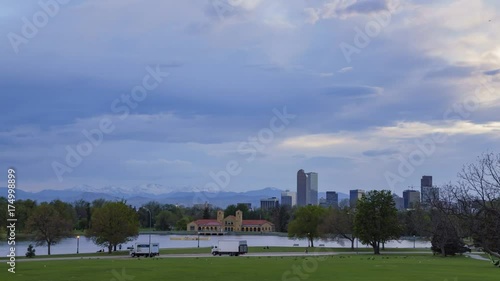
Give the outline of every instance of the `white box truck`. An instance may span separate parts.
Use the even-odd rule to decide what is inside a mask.
[[[159,255],[159,243],[151,243],[151,253],[149,249],[149,244],[141,243],[136,243],[133,247],[129,247],[130,252],[129,252],[132,257],[138,257],[142,256],[149,257],[153,257]]]
[[[211,250],[212,255],[216,256],[217,255],[221,256],[223,255],[238,256],[242,254],[244,254],[248,252],[248,248],[247,243],[245,240],[220,240],[217,245],[213,246]]]

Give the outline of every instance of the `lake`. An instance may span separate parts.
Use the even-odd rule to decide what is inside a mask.
[[[306,239],[290,239],[286,237],[259,235],[243,235],[239,236],[229,235],[224,236],[200,236],[200,241],[200,247],[209,247],[215,244],[220,240],[235,239],[242,240],[246,240],[249,246],[293,246],[298,243],[300,247],[307,247],[308,243]],[[153,234],[150,241],[160,243],[160,248],[192,248],[198,246],[198,241],[194,240],[171,240],[171,238],[178,239],[187,235],[161,235]],[[77,237],[64,239],[59,243],[51,247],[51,254],[75,254],[77,251]],[[79,240],[79,253],[94,253],[104,248],[96,245],[88,238],[81,236]],[[384,245],[389,248],[413,248],[414,244],[413,238],[410,240],[390,241]],[[314,242],[316,247],[323,243],[327,247],[342,247],[349,248],[351,243],[345,239],[345,243],[334,241],[325,241],[319,240]],[[34,242],[24,241],[16,241],[16,248],[17,256],[24,256],[29,244]],[[148,243],[149,234],[140,234],[137,239],[122,245],[122,250],[125,250],[127,246],[132,246],[135,242]],[[416,248],[430,248],[430,242],[426,240],[420,240],[416,239],[415,244]],[[0,255],[5,257],[8,253],[8,247],[7,242],[3,241],[0,244]],[[36,255],[47,255],[47,246],[36,246]],[[358,248],[365,248],[368,247],[359,243]],[[196,239],[196,235],[191,237]],[[201,240],[205,238],[210,240]]]

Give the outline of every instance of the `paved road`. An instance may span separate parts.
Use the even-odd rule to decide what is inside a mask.
[[[273,252],[269,253],[248,253],[242,257],[292,257],[315,256],[345,255],[356,255],[356,253],[350,252],[311,252],[307,253],[293,252]],[[129,256],[87,256],[85,257],[59,257],[49,258],[17,259],[16,262],[24,262],[47,261],[74,260],[104,259],[133,259]],[[210,254],[166,254],[159,256],[156,258],[222,258],[215,255],[215,257]],[[431,251],[414,252],[416,251],[410,251],[408,252],[384,252],[384,254],[408,255],[414,254],[431,254]],[[371,252],[359,252],[359,255],[371,255]],[[4,262],[7,260],[0,260],[0,262]]]
[[[484,261],[490,261],[490,259],[488,259],[476,254],[465,254],[468,256],[474,259]]]

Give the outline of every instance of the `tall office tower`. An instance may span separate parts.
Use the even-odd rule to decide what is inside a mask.
[[[297,205],[300,206],[306,206],[307,204],[307,190],[306,183],[307,177],[303,169],[300,169],[297,173]]]
[[[274,208],[279,207],[279,199],[278,199],[275,197],[270,197],[272,198],[265,199],[261,199],[260,201],[260,205],[262,210],[270,210]]]
[[[435,187],[432,186],[432,176],[423,176],[421,179],[421,201],[423,206],[430,206],[434,200],[439,200],[439,188]]]
[[[306,204],[309,205],[318,205],[318,174],[314,172],[311,172],[306,174],[307,178],[306,183],[306,189],[308,194],[306,197]]]
[[[292,207],[296,205],[297,203],[296,192],[292,192],[288,190],[287,190],[281,193],[281,205],[287,205]]]
[[[432,176],[424,176],[426,175],[422,176],[421,181],[421,187],[432,187]]]
[[[362,195],[366,192],[365,191],[360,189],[356,189],[354,190],[350,190],[350,206],[351,208],[355,208],[358,200],[361,199]]]
[[[327,206],[335,208],[338,208],[338,193],[334,191],[327,191],[326,194],[326,202]]]
[[[415,207],[420,201],[420,192],[419,192],[415,190],[406,190],[403,192],[404,208],[406,209],[410,209],[415,208]]]
[[[403,198],[398,196],[397,194],[393,194],[392,196],[395,203],[395,206],[397,210],[404,210],[404,200]]]

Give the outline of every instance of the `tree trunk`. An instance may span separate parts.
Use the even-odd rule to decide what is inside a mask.
[[[108,247],[108,253],[111,254],[112,252],[112,247],[111,243]]]
[[[355,239],[351,239],[351,250],[354,250],[354,243]]]
[[[113,246],[113,251],[116,252],[117,250],[117,246],[115,243]]]
[[[385,242],[383,242],[382,245],[382,250],[385,250]]]
[[[376,255],[380,255],[380,247],[378,242],[375,242],[373,245],[374,254]]]
[[[313,238],[311,237],[309,238],[310,240],[311,247],[314,247],[313,240]]]
[[[48,243],[48,255],[51,255],[51,245],[52,244]]]
[[[500,254],[498,253],[493,252],[487,248],[483,248],[483,251],[491,255],[492,256],[496,256],[494,257],[500,258]]]

